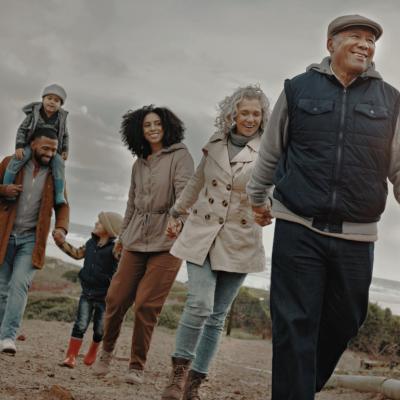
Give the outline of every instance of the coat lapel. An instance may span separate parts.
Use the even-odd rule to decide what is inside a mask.
[[[232,163],[242,163],[251,162],[255,160],[257,156],[261,140],[261,136],[257,136],[249,142],[247,144],[232,160]]]
[[[227,145],[227,140],[225,136],[219,133],[213,135],[208,143],[204,146],[203,151],[210,157],[225,171],[230,175],[232,175],[232,170],[231,165],[229,159]]]

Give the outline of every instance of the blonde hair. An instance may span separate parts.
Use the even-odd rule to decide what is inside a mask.
[[[237,88],[232,95],[224,98],[218,105],[219,113],[216,118],[215,123],[218,132],[227,135],[234,125],[239,103],[244,99],[258,99],[262,109],[262,120],[260,128],[261,132],[263,132],[266,126],[270,113],[270,104],[268,99],[262,90],[259,85],[249,85],[247,86]]]

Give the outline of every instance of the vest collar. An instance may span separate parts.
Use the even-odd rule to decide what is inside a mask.
[[[330,66],[331,58],[328,56],[323,59],[320,64],[316,63],[312,64],[308,66],[306,70],[308,71],[312,69],[322,74],[324,74],[330,76],[334,76],[333,74]],[[375,70],[375,64],[373,61],[366,71],[362,73],[359,77],[363,79],[367,79],[370,78],[382,80],[382,77],[379,72]]]

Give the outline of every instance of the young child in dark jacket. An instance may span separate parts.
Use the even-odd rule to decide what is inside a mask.
[[[105,299],[111,279],[117,268],[119,254],[115,253],[114,248],[115,238],[119,235],[122,223],[122,215],[111,212],[101,212],[92,232],[92,238],[88,240],[84,246],[76,248],[66,241],[62,233],[53,233],[54,240],[60,249],[74,259],[84,259],[84,265],[79,273],[79,277],[82,289],[76,319],[72,331],[67,352],[66,358],[63,362],[64,366],[74,368],[84,335],[93,316],[93,340],[84,360],[85,365],[90,365],[94,363],[99,345],[103,337],[103,317],[105,309]]]
[[[16,148],[15,155],[11,160],[5,172],[3,180],[3,184],[13,184],[17,174],[31,158],[30,142],[34,133],[37,128],[47,128],[56,132],[58,139],[58,149],[50,164],[54,181],[55,195],[55,205],[66,203],[64,195],[65,185],[65,168],[64,161],[68,159],[69,145],[69,135],[66,122],[68,112],[62,108],[66,99],[66,91],[60,85],[52,84],[44,88],[41,102],[34,102],[27,105],[22,109],[26,116],[18,129],[16,137]],[[16,199],[14,198],[8,200],[11,201]]]

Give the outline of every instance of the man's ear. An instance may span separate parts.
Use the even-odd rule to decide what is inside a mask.
[[[327,50],[328,50],[330,54],[332,54],[334,50],[333,42],[333,38],[331,37],[330,36],[327,40],[327,46],[326,44]]]

